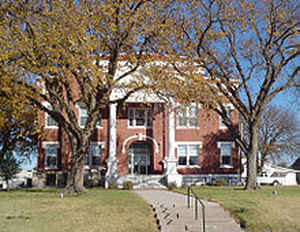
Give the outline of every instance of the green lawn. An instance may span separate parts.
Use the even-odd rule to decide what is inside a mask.
[[[99,232],[153,232],[157,231],[154,222],[152,212],[150,208],[145,201],[132,192],[123,190],[107,190],[100,189],[96,190],[90,190],[89,193],[78,196],[69,195],[60,200],[58,190],[54,190],[31,192],[20,191],[4,192],[0,192],[0,231],[5,232]]]
[[[200,187],[193,187],[193,188],[200,198],[212,201],[218,202],[222,205],[247,228],[247,231],[256,232],[300,232],[300,187],[264,187],[257,191],[243,191],[242,188],[224,187],[207,187],[202,186]],[[185,188],[175,190],[181,192],[186,192]],[[277,195],[272,194],[273,189],[277,191]]]

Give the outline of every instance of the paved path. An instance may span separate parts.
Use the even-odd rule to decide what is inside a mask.
[[[187,207],[187,197],[181,194],[168,191],[164,190],[136,190],[135,192],[141,196],[152,205],[154,213],[162,232],[198,232],[202,231],[202,219],[201,208],[198,206],[199,212],[198,220],[194,220],[194,199],[193,204],[189,210]],[[229,213],[224,211],[224,210],[219,204],[205,201],[203,201],[205,205],[206,211],[206,232],[242,232],[242,231],[238,224],[230,217]]]

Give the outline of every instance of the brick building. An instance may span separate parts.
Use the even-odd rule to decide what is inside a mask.
[[[121,105],[112,104],[106,109],[102,111],[85,164],[85,169],[87,173],[102,171],[108,178],[113,177],[120,184],[127,180],[134,182],[137,186],[154,187],[175,181],[178,185],[189,184],[212,183],[219,178],[225,178],[230,185],[239,182],[240,172],[240,159],[237,146],[226,127],[218,115],[214,112],[208,112],[195,103],[185,107],[177,103],[172,110],[165,104],[154,98],[149,97],[145,105],[145,99],[140,99],[137,93]],[[45,113],[41,112],[38,119],[43,126],[43,135],[38,144],[38,166],[40,185],[63,185],[66,177],[70,161],[68,157],[70,150],[67,137],[62,129],[58,127],[55,121]],[[76,109],[79,125],[84,126],[88,112],[77,104]],[[229,113],[238,130],[238,112],[228,105]]]

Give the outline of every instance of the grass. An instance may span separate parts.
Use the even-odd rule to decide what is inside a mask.
[[[29,192],[23,191],[0,192],[0,232],[53,232],[97,232],[126,232],[130,231],[135,232],[157,232],[153,219],[152,212],[144,200],[132,192],[123,190],[110,190],[98,189],[96,190],[90,190],[89,193],[77,196],[71,195],[67,195],[62,199],[59,198],[59,190],[55,190],[33,191]]]
[[[246,231],[257,232],[300,232],[300,187],[276,187],[266,186],[257,191],[243,191],[242,188],[227,187],[214,187],[202,186],[200,187],[193,187],[194,190],[201,199],[213,201],[220,203],[225,209],[229,210],[232,216],[239,220],[242,226],[246,227]],[[180,189],[176,189],[176,191],[186,193],[185,187]],[[278,194],[276,195],[271,192],[275,189]]]

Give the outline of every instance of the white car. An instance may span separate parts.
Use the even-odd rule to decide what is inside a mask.
[[[263,185],[272,185],[276,186],[281,185],[284,183],[287,173],[280,172],[276,172],[276,171],[268,175],[268,173],[266,172],[261,172],[257,177],[257,183]]]

